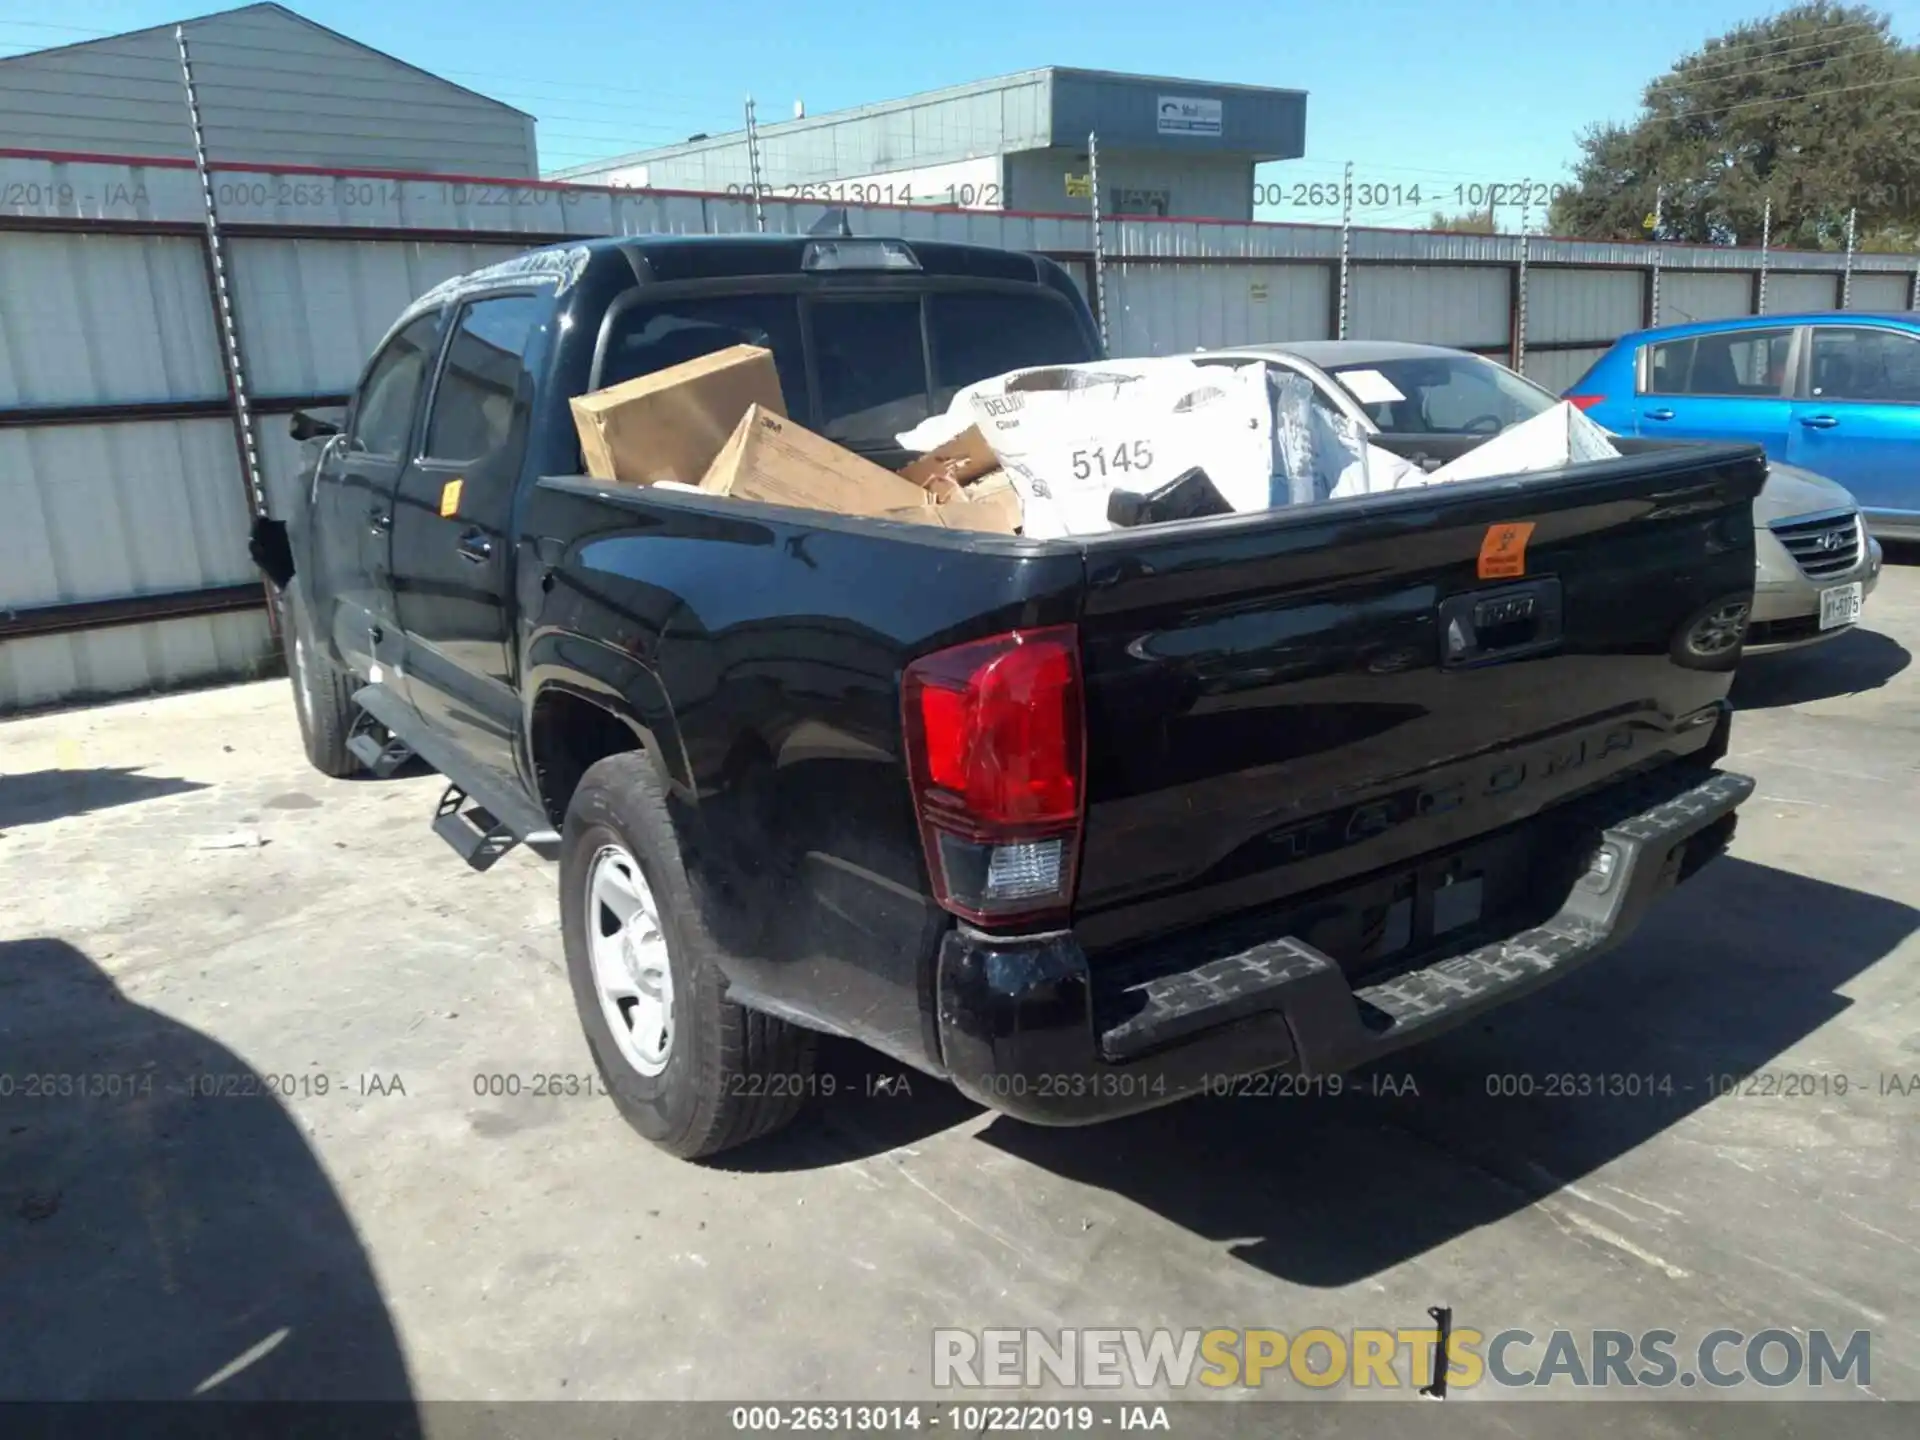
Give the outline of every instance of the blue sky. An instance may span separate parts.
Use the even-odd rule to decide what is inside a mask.
[[[1590,122],[1632,117],[1642,86],[1703,40],[1776,7],[1751,0],[1424,0],[1199,0],[1101,0],[1101,4],[995,0],[935,5],[902,0],[710,0],[681,4],[576,0],[294,0],[293,9],[366,43],[535,113],[547,169],[739,126],[743,96],[753,93],[764,121],[790,116],[796,97],[813,113],[1050,63],[1304,89],[1309,92],[1306,158],[1263,168],[1262,182],[1334,182],[1351,159],[1357,180],[1386,190],[1384,202],[1355,217],[1365,224],[1422,224],[1435,205],[1451,211],[1475,183],[1566,180],[1579,129]],[[0,0],[0,54],[64,44],[222,7],[181,0]],[[1904,39],[1920,33],[1920,0],[1882,6]],[[1324,209],[1261,207],[1262,219],[1321,219]]]

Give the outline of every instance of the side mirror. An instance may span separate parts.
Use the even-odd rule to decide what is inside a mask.
[[[336,408],[320,410],[297,410],[291,415],[288,431],[295,440],[303,442],[311,439],[341,434],[344,416],[342,411]]]

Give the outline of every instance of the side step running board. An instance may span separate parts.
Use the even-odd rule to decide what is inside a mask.
[[[447,779],[448,786],[437,806],[432,828],[475,870],[486,870],[516,843],[522,843],[545,859],[557,859],[561,838],[537,804],[513,780],[469,761],[453,744],[425,726],[407,706],[382,685],[369,685],[355,692],[354,702],[389,731],[390,744],[403,744]]]
[[[517,842],[518,837],[482,806],[469,804],[469,796],[459,785],[449,783],[438,803],[432,829],[476,871],[486,871]]]
[[[356,716],[354,728],[347,741],[347,748],[375,778],[388,779],[414,756],[413,748],[362,709]],[[373,733],[375,725],[383,732],[384,736]]]

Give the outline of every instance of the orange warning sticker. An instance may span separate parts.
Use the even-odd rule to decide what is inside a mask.
[[[444,518],[457,515],[464,480],[458,478],[447,481],[443,486],[439,506],[439,515]],[[1484,564],[1484,549],[1483,551],[1483,568]]]
[[[1478,577],[1484,579],[1521,577],[1526,573],[1525,554],[1527,543],[1535,527],[1535,522],[1513,522],[1488,527],[1478,554]]]

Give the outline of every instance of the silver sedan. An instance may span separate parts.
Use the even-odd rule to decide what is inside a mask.
[[[1467,351],[1407,342],[1349,340],[1250,345],[1207,352],[1207,358],[1259,361],[1294,370],[1312,382],[1320,399],[1373,435],[1490,435],[1559,404],[1559,397],[1494,361]],[[1767,653],[1828,640],[1853,628],[1878,580],[1882,563],[1881,545],[1866,533],[1854,497],[1833,480],[1770,460],[1768,481],[1754,503],[1756,587],[1744,653]]]

